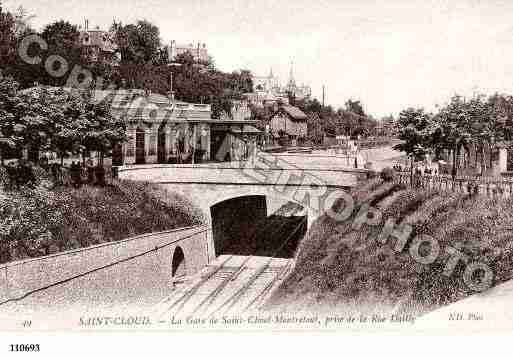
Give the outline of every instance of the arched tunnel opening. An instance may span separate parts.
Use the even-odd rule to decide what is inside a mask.
[[[184,252],[183,252],[182,248],[178,246],[175,250],[173,254],[172,261],[172,277],[182,277],[186,275],[185,258]]]
[[[234,198],[218,203],[210,208],[215,252],[216,257],[224,254],[239,255],[267,256],[281,258],[293,258],[300,241],[307,232],[307,215],[302,214],[304,208],[294,203],[290,202],[283,206],[275,212],[269,215],[267,213],[266,196],[247,196]]]

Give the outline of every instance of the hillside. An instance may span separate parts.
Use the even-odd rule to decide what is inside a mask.
[[[120,240],[134,235],[200,224],[203,220],[201,212],[179,196],[162,190],[156,185],[141,182],[115,181],[105,187],[83,186],[78,189],[67,186],[52,187],[44,177],[35,188],[24,187],[19,190],[7,190],[0,185],[0,263],[32,257],[36,257],[107,242]]]
[[[399,185],[375,179],[350,193],[355,201],[355,210],[349,219],[339,223],[325,214],[318,219],[300,244],[296,257],[296,265],[293,271],[272,296],[266,305],[267,309],[280,310],[299,310],[342,311],[347,310],[365,312],[379,310],[395,312],[422,313],[458,300],[474,293],[464,282],[463,274],[466,267],[461,260],[450,277],[442,273],[452,255],[446,251],[449,246],[468,256],[468,263],[475,261],[488,264],[494,274],[492,285],[511,279],[513,259],[509,254],[513,246],[513,201],[509,199],[492,199],[482,196],[472,198],[462,193],[445,193],[407,189]],[[414,235],[430,234],[440,246],[439,256],[430,264],[416,263],[409,251]],[[396,240],[391,237],[385,245],[376,240],[383,227],[384,221],[393,217],[397,223],[410,224],[414,230],[401,252],[394,251]],[[378,226],[364,224],[360,229],[353,228],[355,214],[365,203],[380,210],[382,217]],[[429,243],[426,248],[420,246],[419,253],[424,256],[429,254]],[[474,279],[479,283],[482,272],[477,271]]]

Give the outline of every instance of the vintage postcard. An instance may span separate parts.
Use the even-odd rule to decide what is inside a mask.
[[[513,330],[513,123],[513,74],[509,61],[512,50],[511,2],[467,0],[321,1],[225,0],[199,1],[74,1],[0,0],[0,332],[236,332],[261,331],[367,333],[507,333]],[[37,352],[38,343],[11,343],[10,352]]]

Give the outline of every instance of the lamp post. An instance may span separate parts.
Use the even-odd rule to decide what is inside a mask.
[[[192,150],[192,161],[191,161],[194,166],[195,162],[195,158],[197,142],[196,135],[196,124],[193,124],[193,131],[192,138],[193,136],[192,142],[193,146]]]
[[[201,137],[200,142],[201,146],[200,148],[202,152],[202,156],[205,156],[209,152],[208,149],[209,144],[208,144],[207,140],[208,132],[206,128],[204,126],[201,131]],[[204,149],[203,146],[204,141],[207,148]],[[207,161],[208,160],[211,158],[207,157]]]
[[[495,149],[495,144],[496,146],[495,139],[495,135],[492,133],[490,140],[490,152],[489,150],[490,156],[489,154],[490,163],[489,163],[491,171],[493,172],[494,171],[493,166],[493,156]]]

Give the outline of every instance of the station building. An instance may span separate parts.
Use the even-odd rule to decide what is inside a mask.
[[[211,105],[189,103],[175,100],[173,95],[153,94],[143,90],[117,90],[108,92],[102,91],[95,91],[95,98],[99,101],[108,97],[111,102],[111,109],[113,116],[123,120],[126,125],[128,141],[117,146],[113,152],[113,165],[121,165],[163,163],[195,163],[215,161],[238,161],[247,159],[252,152],[256,150],[261,137],[261,132],[254,126],[257,121],[250,120],[250,111],[246,101],[236,101],[230,114],[223,114],[220,119],[213,119]]]

